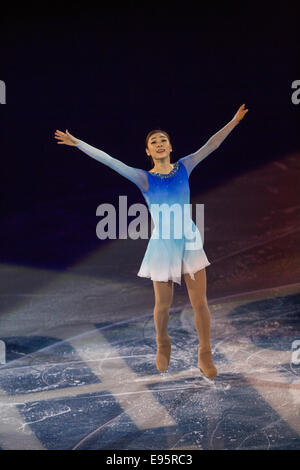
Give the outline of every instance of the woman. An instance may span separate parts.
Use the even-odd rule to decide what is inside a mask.
[[[201,244],[194,248],[190,249],[187,241],[191,238],[185,235],[193,233],[196,237],[201,237],[197,228],[190,216],[183,215],[184,230],[188,227],[183,236],[177,237],[169,232],[168,236],[163,235],[161,229],[171,225],[169,218],[167,225],[163,215],[164,222],[155,226],[150,239],[139,271],[137,276],[152,278],[155,296],[154,319],[156,334],[157,351],[156,356],[156,366],[159,371],[165,371],[169,365],[171,350],[171,342],[167,332],[169,316],[169,311],[173,298],[173,282],[181,283],[181,275],[183,274],[194,313],[194,320],[199,339],[198,354],[198,364],[202,373],[210,378],[217,376],[217,370],[213,362],[210,341],[210,312],[208,306],[206,294],[206,274],[205,267],[210,264]],[[151,158],[154,165],[151,171],[131,167],[102,151],[74,137],[66,129],[66,134],[56,129],[55,138],[59,140],[58,144],[76,146],[85,153],[113,169],[137,185],[141,191],[146,201],[152,216],[157,214],[152,208],[156,205],[164,204],[168,207],[177,203],[181,208],[190,202],[189,177],[196,165],[217,148],[248,111],[243,104],[238,110],[233,119],[214,135],[196,152],[181,158],[173,164],[170,163],[170,155],[172,148],[168,132],[158,129],[149,132],[146,138],[146,153]]]

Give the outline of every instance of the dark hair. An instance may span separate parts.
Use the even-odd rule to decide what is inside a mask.
[[[161,129],[153,129],[155,130],[151,130],[147,135],[145,141],[146,148],[148,148],[148,142],[151,136],[152,135],[159,132],[165,134],[168,138],[168,139],[171,143],[170,139],[169,134],[165,131]],[[152,165],[154,166],[154,163],[152,158],[151,155],[149,157],[151,160]]]

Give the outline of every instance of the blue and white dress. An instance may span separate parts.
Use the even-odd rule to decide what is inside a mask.
[[[150,239],[139,271],[138,276],[151,278],[156,281],[166,281],[171,280],[179,284],[183,273],[189,273],[194,280],[194,273],[211,264],[208,260],[203,248],[201,235],[196,225],[191,218],[189,206],[190,202],[190,195],[188,165],[188,159],[181,158],[175,163],[172,172],[165,174],[147,172],[149,187],[143,194],[155,225]],[[161,217],[154,209],[165,202],[165,211],[161,210]],[[173,207],[174,211],[169,210]]]
[[[154,281],[173,281],[181,285],[182,274],[188,273],[193,280],[194,274],[210,264],[203,248],[201,235],[196,225],[191,218],[191,211],[183,208],[190,208],[190,197],[189,176],[197,164],[218,147],[223,140],[235,126],[237,122],[232,120],[206,143],[201,149],[196,152],[181,158],[175,163],[170,173],[166,174],[155,173],[132,167],[96,148],[80,140],[77,145],[79,149],[104,164],[110,167],[137,185],[143,195],[155,225],[139,270],[137,276],[149,278]],[[164,204],[167,209],[175,205],[178,210],[173,213],[168,210],[160,217],[156,211],[158,206]],[[176,228],[181,227],[181,233],[176,232]],[[165,232],[166,228],[170,230]]]

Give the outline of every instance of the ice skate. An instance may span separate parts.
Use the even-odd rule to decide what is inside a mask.
[[[212,353],[210,348],[201,349],[200,345],[199,347],[198,345],[198,363],[200,370],[203,374],[209,378],[213,378],[217,376],[218,372],[213,362],[212,357]]]
[[[157,348],[156,359],[156,365],[157,369],[161,372],[163,372],[168,368],[170,359],[171,349],[171,342],[169,337],[166,338],[158,340],[156,337]]]

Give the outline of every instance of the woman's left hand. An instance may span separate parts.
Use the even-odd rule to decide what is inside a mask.
[[[248,112],[248,109],[245,109],[245,104],[241,105],[239,109],[236,114],[235,113],[234,119],[238,119],[236,120],[241,121],[246,113]]]

